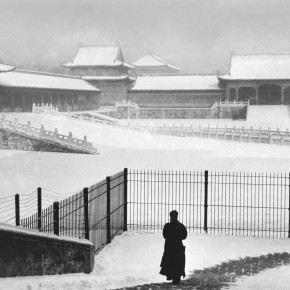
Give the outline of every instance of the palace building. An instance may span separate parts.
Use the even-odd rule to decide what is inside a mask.
[[[135,73],[139,76],[154,75],[166,74],[177,73],[181,70],[180,69],[172,65],[171,65],[161,58],[155,55],[148,53],[141,58],[131,63],[131,64],[134,68]]]
[[[270,53],[266,54],[251,54],[231,55],[230,71],[227,75],[218,76],[221,85],[225,91],[225,98],[231,101],[234,100],[239,100],[250,101],[250,104],[270,104],[274,105],[279,104],[290,104],[290,53]]]
[[[171,107],[172,108],[207,108],[213,105],[215,101],[219,101],[223,98],[224,90],[219,87],[219,82],[216,75],[186,75],[176,74],[178,75],[142,76],[138,76],[136,82],[135,86],[128,91],[128,99],[133,102],[137,103],[140,107],[163,108]]]
[[[0,111],[5,112],[31,112],[33,104],[51,104],[59,108],[60,111],[84,110],[97,109],[99,105],[98,102],[100,91],[85,81],[78,77],[60,75],[21,70],[13,68],[13,70],[6,67],[4,72],[0,72]]]
[[[11,71],[15,69],[15,66],[13,65],[4,63],[1,59],[0,62],[0,73],[5,72]]]
[[[17,111],[32,111],[32,103],[39,104],[51,104],[61,111],[90,110],[95,110],[102,106],[113,106],[118,102],[125,100],[136,103],[141,108],[164,108],[211,108],[214,103],[221,100],[236,101],[249,101],[251,105],[267,104],[271,105],[282,104],[290,104],[290,53],[245,54],[231,55],[229,74],[219,75],[187,75],[179,74],[179,69],[169,64],[159,57],[148,53],[138,60],[129,64],[125,62],[120,46],[104,45],[84,46],[79,48],[77,53],[73,60],[63,64],[70,75],[63,75],[39,72],[20,70],[9,64],[0,61],[0,111],[4,112]]]
[[[100,45],[96,46],[84,46],[80,47],[75,57],[72,61],[63,64],[63,67],[67,68],[70,74],[80,76],[101,91],[99,103],[101,105],[114,105],[117,101],[121,101],[127,98],[127,91],[134,83],[135,79],[129,75],[129,72],[133,67],[125,62],[121,49],[117,46]]]

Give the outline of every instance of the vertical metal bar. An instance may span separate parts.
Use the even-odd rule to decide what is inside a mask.
[[[163,170],[161,170],[160,177],[160,213],[161,221],[161,225],[163,225],[163,186],[164,182],[163,181],[164,175]]]
[[[225,194],[224,198],[225,196],[224,200],[225,212],[225,218],[224,229],[224,233],[227,233],[227,219],[228,209],[229,209],[227,205],[228,197],[227,198],[228,191],[227,193],[228,186],[227,188],[228,178],[229,172],[226,171],[225,178]]]
[[[233,225],[234,227],[234,191],[235,187],[234,185],[235,183],[234,172],[232,172],[232,176],[231,180],[232,180],[231,186],[232,190],[231,208],[231,234],[233,234],[234,230]]]
[[[65,234],[66,236],[70,235],[68,233],[68,216],[66,215],[67,213],[67,199],[68,201],[67,197],[64,202],[65,206],[64,204],[64,209],[63,216],[67,216],[65,218]]]
[[[19,194],[16,194],[15,197],[15,220],[16,226],[20,226],[20,201]]]
[[[207,213],[208,209],[208,170],[206,170],[205,172],[204,179],[205,177],[204,186],[204,230],[207,234],[208,230],[207,220],[208,216],[207,217],[208,211]]]
[[[89,240],[89,217],[88,200],[88,189],[87,187],[83,189],[84,205],[84,213],[85,229],[85,239]]]
[[[288,179],[288,238],[290,238],[290,174],[289,172]]]
[[[38,230],[41,230],[42,224],[42,216],[41,218],[42,212],[42,192],[40,186],[37,190],[38,198]]]
[[[246,197],[247,203],[246,203],[247,205],[246,210],[247,208],[246,213],[246,223],[247,221],[246,227],[247,225],[246,232],[247,237],[248,235],[248,231],[249,215],[249,206],[248,202],[249,198],[249,175],[247,172],[247,181],[246,185],[247,183],[246,189],[247,187],[246,193]]]
[[[241,194],[242,188],[242,178],[241,171],[239,177],[240,183],[239,198],[239,204],[238,202],[239,206],[239,224],[240,222],[239,229],[239,235],[241,232],[241,225],[242,221],[241,210],[241,196],[242,192]]]
[[[135,174],[136,184],[136,191],[135,189],[136,195],[136,213],[135,217],[136,215],[137,224],[137,228],[138,230],[140,226],[139,221],[139,176],[138,171],[137,169]]]
[[[146,185],[147,183],[147,174],[146,170],[142,171],[144,172],[144,182],[143,184],[144,188],[143,186],[144,192],[144,215],[143,213],[144,223],[145,221],[145,213],[146,215],[146,227],[148,231],[148,215],[149,217],[148,209],[149,205],[148,204],[148,194]],[[146,213],[147,211],[147,215]]]
[[[124,170],[124,212],[123,227],[123,231],[127,231],[127,208],[128,204],[127,201],[128,191],[127,187],[128,181],[128,170],[126,167]]]
[[[71,211],[72,197],[69,197],[68,202],[69,200],[69,205],[68,209],[69,213],[68,218],[70,219],[68,220],[69,226],[69,236],[72,236],[72,232],[71,217]]]
[[[150,170],[150,230],[152,230],[153,224],[153,219],[154,221],[153,216],[153,183],[152,170]]]
[[[106,221],[107,227],[107,240],[106,244],[110,243],[111,241],[111,237],[110,226],[111,222],[110,215],[110,187],[111,179],[108,175],[108,177],[106,177],[107,187],[107,216]]]
[[[54,234],[58,236],[59,236],[59,202],[54,202],[53,205],[53,218],[54,230]]]
[[[257,205],[258,209],[258,236],[260,236],[260,205],[259,207],[260,203],[260,174],[259,172],[258,179],[258,201]]]
[[[214,181],[214,194],[212,190],[212,194],[214,197],[213,206],[214,204],[213,213],[213,223],[214,223],[213,225],[214,231],[213,231],[215,235],[216,225],[216,210],[217,206],[216,201],[216,197],[218,192],[217,187],[217,175],[215,170]]]
[[[263,238],[264,222],[264,196],[263,192],[264,184],[264,175],[262,172],[262,188],[261,192],[262,204],[262,209],[261,224],[261,229],[262,233],[261,234]]]

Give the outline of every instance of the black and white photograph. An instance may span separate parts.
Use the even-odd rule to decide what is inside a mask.
[[[158,290],[163,289],[248,290],[288,290],[290,282],[290,0],[0,0],[0,290],[100,290],[117,289]]]

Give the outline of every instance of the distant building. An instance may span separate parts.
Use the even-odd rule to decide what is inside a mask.
[[[98,108],[98,98],[100,91],[85,81],[78,77],[60,75],[21,70],[16,69],[14,70],[0,73],[0,111],[5,112],[31,112],[33,103],[40,104],[51,104],[57,107],[62,111],[75,110],[86,110]]]
[[[220,101],[224,96],[224,90],[219,87],[219,82],[216,75],[163,75],[161,76],[138,76],[135,86],[128,91],[128,99],[136,103],[141,107],[162,108],[170,107],[171,108],[206,108],[211,106],[216,101]]]
[[[173,73],[177,73],[181,70],[180,69],[166,62],[166,61],[159,57],[155,55],[148,53],[141,58],[131,63],[131,64],[134,68],[135,71],[138,76],[155,75],[168,74]]]
[[[125,62],[120,47],[116,46],[98,45],[100,46],[86,46],[80,47],[74,59],[70,62],[63,64],[64,67],[69,69],[70,74],[81,76],[82,78],[90,83],[97,88],[101,90],[100,101],[100,105],[113,105],[118,101],[122,101],[123,99],[127,99],[127,89],[131,87],[135,79],[129,76],[129,71],[133,67]]]
[[[267,54],[253,54],[231,55],[230,73],[219,77],[221,86],[225,89],[225,98],[231,100],[250,100],[250,104],[290,104],[290,53],[269,53]]]
[[[0,73],[5,72],[11,71],[15,69],[15,66],[13,65],[4,63],[1,59],[0,62]]]

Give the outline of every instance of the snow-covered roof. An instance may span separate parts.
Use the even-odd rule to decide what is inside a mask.
[[[121,80],[130,79],[132,78],[127,75],[111,76],[105,76],[101,75],[103,76],[82,76],[82,79],[87,80]]]
[[[92,66],[117,66],[124,65],[128,67],[132,67],[130,65],[125,63],[120,47],[116,46],[84,46],[80,47],[75,58],[70,62],[62,64],[65,67]]]
[[[155,91],[153,90],[160,91],[165,91],[184,90],[182,91],[191,90],[222,90],[218,86],[218,80],[216,75],[163,75],[161,76],[141,76],[137,77],[136,83],[134,87],[129,91]]]
[[[13,65],[11,65],[3,63],[0,62],[0,73],[2,72],[6,72],[11,71],[15,69],[15,66]]]
[[[34,72],[30,71],[19,70],[15,70],[15,71],[3,73],[0,73],[0,86],[11,87],[31,88],[48,89],[68,90],[87,91],[100,91],[85,81],[77,77],[58,75],[47,73]]]
[[[171,65],[161,58],[155,55],[148,53],[141,58],[131,63],[134,67],[155,67],[166,66],[171,68],[177,71],[180,71],[180,69],[172,65]]]
[[[256,80],[263,79],[261,80],[282,79],[290,79],[290,53],[270,53],[266,54],[256,54],[234,55],[231,56],[231,60],[230,73],[226,75],[218,77],[221,79],[230,80]]]

